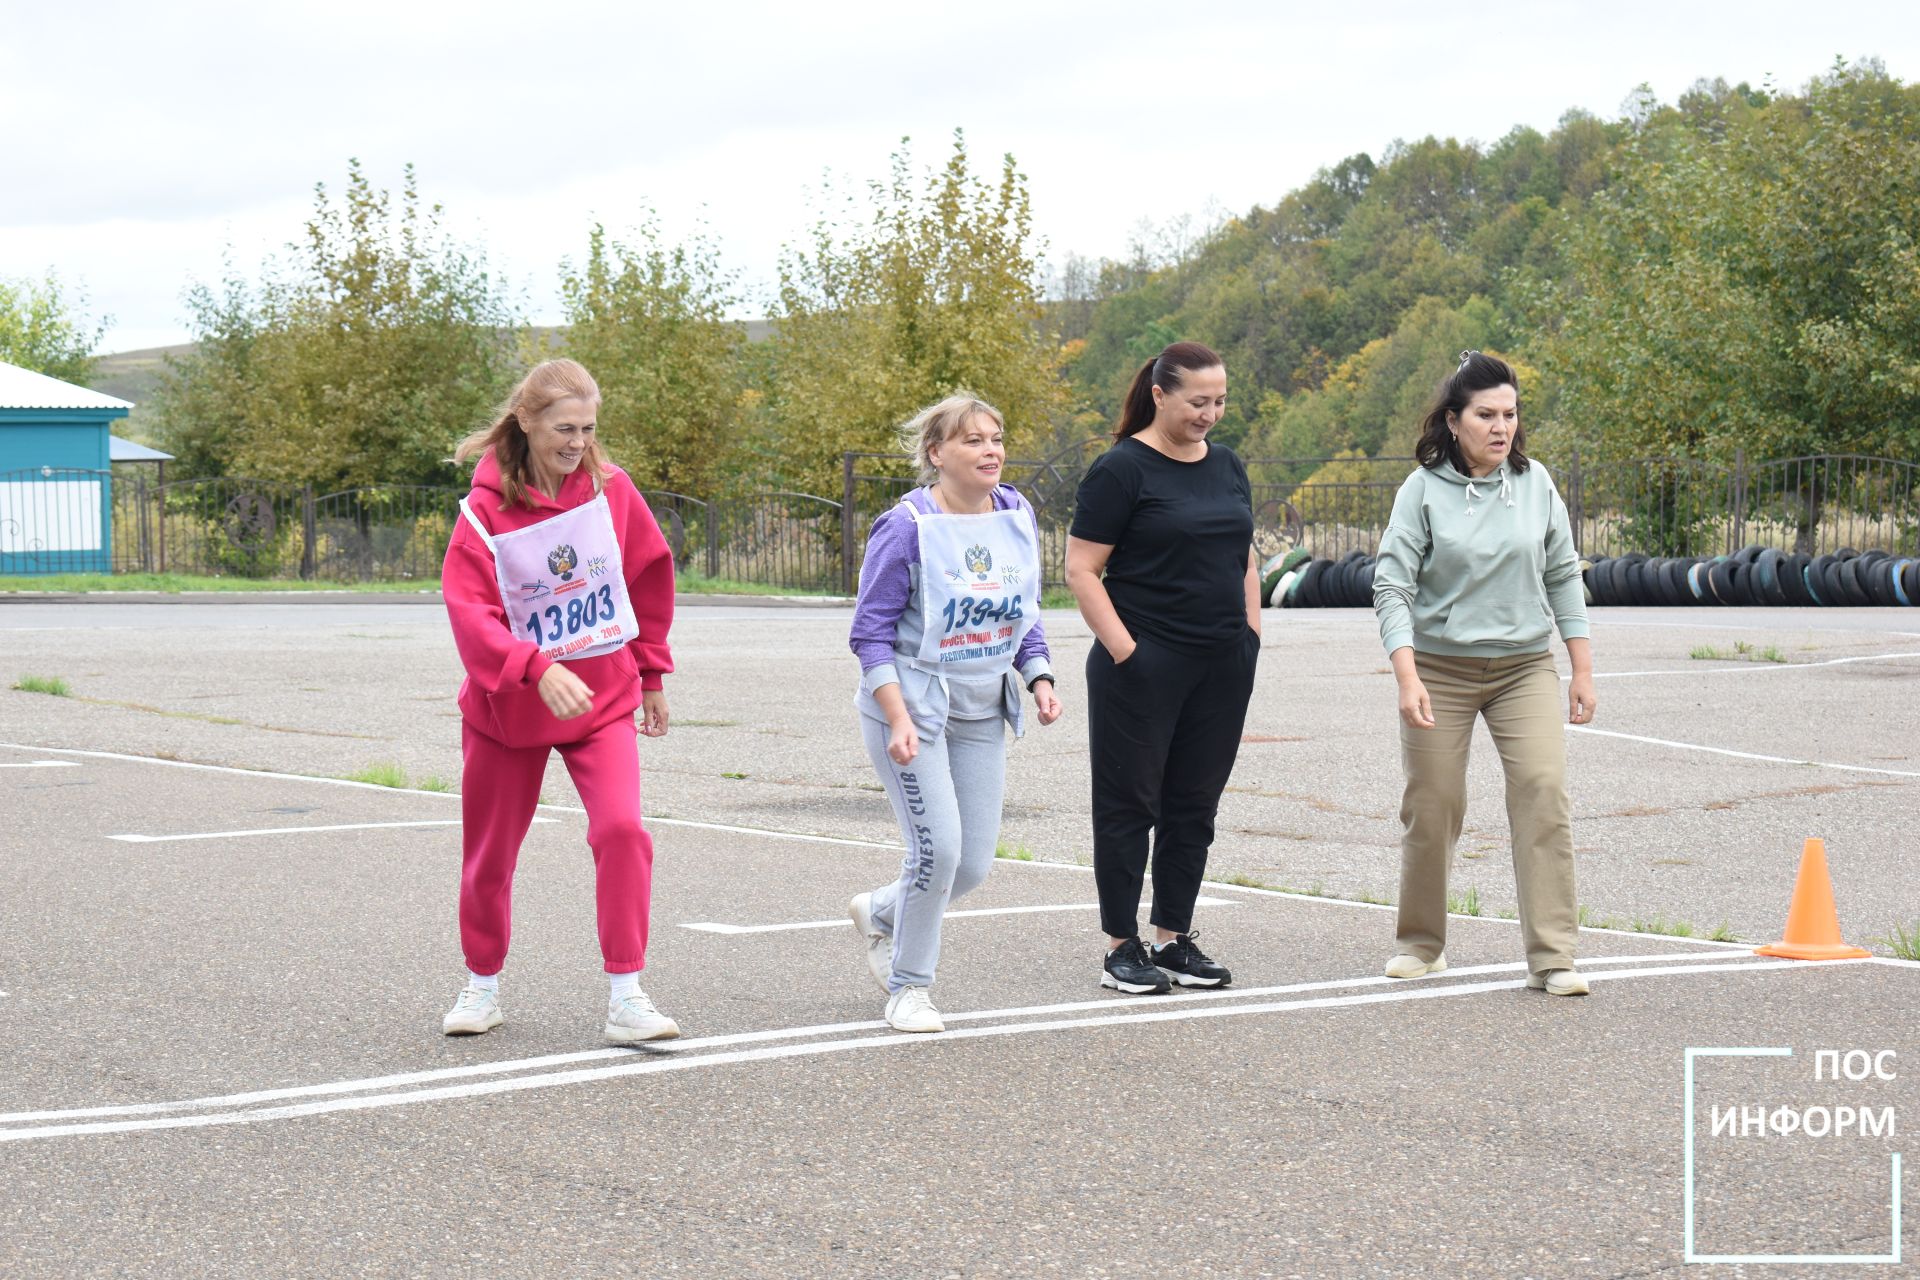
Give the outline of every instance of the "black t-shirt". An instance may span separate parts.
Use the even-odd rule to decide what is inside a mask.
[[[1135,636],[1143,634],[1167,646],[1197,653],[1213,652],[1239,639],[1247,624],[1245,584],[1253,531],[1250,483],[1243,462],[1229,449],[1211,441],[1202,460],[1181,463],[1128,436],[1093,462],[1079,485],[1070,535],[1113,547],[1105,572],[1105,586],[1120,618]]]

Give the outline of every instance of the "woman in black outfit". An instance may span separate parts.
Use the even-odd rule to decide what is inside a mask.
[[[1216,809],[1237,754],[1260,645],[1259,585],[1252,550],[1251,488],[1244,465],[1231,450],[1206,438],[1225,407],[1226,379],[1221,357],[1198,343],[1171,344],[1135,375],[1112,448],[1091,465],[1079,488],[1067,552],[1067,583],[1096,639],[1087,661],[1095,873],[1108,949],[1100,985],[1131,993],[1167,992],[1170,980],[1185,986],[1225,986],[1231,973],[1201,952],[1193,940],[1192,915],[1213,836]],[[1152,922],[1158,943],[1149,950],[1138,936],[1137,912],[1148,859],[1148,829],[1154,829]]]

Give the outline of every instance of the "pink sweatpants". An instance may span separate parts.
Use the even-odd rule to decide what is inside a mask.
[[[461,942],[469,970],[483,976],[500,972],[510,941],[512,881],[520,848],[533,820],[551,747],[514,748],[502,744],[463,722],[463,864],[459,900]],[[598,934],[607,973],[634,972],[644,967],[650,905],[652,842],[642,825],[635,721],[630,714],[609,723],[582,740],[557,746],[589,814],[587,837],[595,862]]]

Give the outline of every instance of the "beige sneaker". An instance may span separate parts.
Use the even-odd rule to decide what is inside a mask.
[[[1394,956],[1386,965],[1384,972],[1388,978],[1407,979],[1435,975],[1443,972],[1449,967],[1443,950],[1433,961],[1427,962],[1414,955],[1405,953]]]
[[[1549,995],[1564,996],[1581,996],[1589,994],[1590,988],[1587,980],[1573,968],[1559,968],[1537,973],[1531,973],[1527,979],[1527,988],[1546,991]]]

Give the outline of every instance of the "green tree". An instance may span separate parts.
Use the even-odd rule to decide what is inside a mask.
[[[94,363],[93,353],[106,327],[104,320],[90,329],[84,310],[84,299],[69,299],[56,274],[49,271],[41,281],[0,279],[0,361],[84,386],[91,376]]]
[[[733,473],[742,448],[744,327],[727,316],[738,303],[733,276],[721,269],[716,248],[704,238],[669,248],[661,243],[657,223],[650,215],[629,243],[612,240],[598,224],[590,231],[587,257],[581,267],[563,263],[561,287],[567,322],[565,351],[592,371],[604,394],[598,427],[602,442],[642,487],[667,489],[704,497],[714,494]]]
[[[822,218],[807,245],[783,253],[773,325],[768,413],[771,435],[763,443],[763,464],[781,484],[837,493],[842,451],[893,451],[895,428],[921,406],[963,387],[994,403],[1007,417],[1010,448],[1021,452],[1046,443],[1066,406],[1059,343],[1045,330],[1027,185],[1011,154],[1003,158],[997,184],[989,185],[971,174],[964,136],[957,131],[946,164],[936,171],[916,176],[905,140],[893,157],[890,179],[870,184],[867,215],[845,222]]]
[[[1753,101],[1750,92],[1728,91],[1715,112],[1696,100],[1687,111],[1656,115],[1624,151],[1619,175],[1569,240],[1569,277],[1535,296],[1532,312],[1547,332],[1539,352],[1563,390],[1556,414],[1570,434],[1615,456],[1681,453],[1724,461],[1743,448],[1752,457],[1824,452],[1914,453],[1920,446],[1920,181],[1920,94],[1869,66],[1839,68],[1809,85],[1805,97]]]
[[[320,183],[302,241],[288,246],[289,260],[265,263],[258,287],[229,273],[220,293],[198,284],[187,295],[197,349],[171,364],[158,396],[158,434],[194,474],[242,474],[333,489],[379,484],[451,484],[458,475],[447,460],[456,439],[483,423],[518,374],[518,321],[502,285],[489,274],[481,251],[455,243],[441,228],[441,207],[423,205],[411,165],[398,201],[371,184],[357,161],[350,161],[344,190],[336,201]]]

